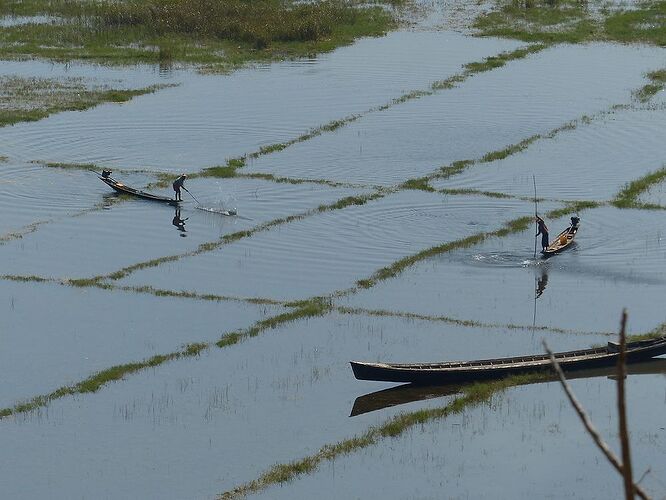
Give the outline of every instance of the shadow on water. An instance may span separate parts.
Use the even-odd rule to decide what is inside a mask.
[[[370,393],[357,397],[353,405],[350,415],[352,417],[379,410],[409,403],[459,394],[466,387],[474,383],[467,384],[452,384],[440,386],[419,386],[411,384],[406,384],[383,390]],[[627,366],[628,374],[633,375],[666,374],[666,359],[660,358]],[[616,367],[605,367],[596,369],[584,370],[567,374],[567,379],[581,379],[599,377],[615,378]],[[529,385],[555,381],[555,375],[547,379],[528,383]]]
[[[181,212],[180,208],[175,208],[175,214],[172,220],[172,225],[176,227],[179,232],[181,237],[186,237],[185,221],[189,219],[189,216],[184,219],[181,218]]]

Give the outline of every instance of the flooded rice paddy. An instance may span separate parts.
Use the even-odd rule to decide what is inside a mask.
[[[246,68],[228,75],[198,74],[193,68],[115,67],[0,61],[0,74],[113,83],[114,88],[137,88],[158,83],[178,84],[121,104],[110,104],[0,129],[0,211],[0,311],[0,447],[0,483],[7,498],[236,498],[235,487],[260,498],[353,498],[379,494],[386,498],[496,498],[500,483],[503,498],[534,498],[534,491],[598,498],[616,497],[621,483],[587,438],[558,385],[549,381],[509,388],[480,403],[367,441],[361,438],[411,412],[445,408],[466,389],[454,386],[373,394],[392,385],[353,379],[349,360],[412,362],[488,358],[542,352],[543,338],[556,350],[584,348],[614,340],[622,307],[629,310],[629,333],[646,333],[666,322],[661,300],[666,292],[666,210],[616,207],[612,203],[626,185],[663,168],[663,96],[641,104],[633,96],[647,81],[645,74],[666,66],[664,49],[602,44],[553,46],[420,96],[436,82],[463,72],[463,66],[526,44],[422,28],[363,41],[316,58]],[[658,498],[664,496],[666,368],[659,362],[634,368],[627,381],[635,475],[651,469],[641,484]],[[192,177],[180,208],[116,195],[93,173],[105,166],[125,184],[171,197],[159,173],[194,172],[291,140],[289,147],[251,159],[235,178]],[[583,373],[572,385],[604,435],[616,449],[615,384],[609,371]],[[534,256],[533,174],[538,183],[539,208],[554,237],[578,211],[582,221],[573,249],[547,260]],[[286,483],[262,478],[274,467],[311,459],[316,466],[298,468]],[[635,194],[634,202],[665,206],[663,182]],[[94,164],[90,167],[47,166],[45,162]],[[440,168],[463,165],[452,177]],[[86,381],[108,376],[91,390]]]

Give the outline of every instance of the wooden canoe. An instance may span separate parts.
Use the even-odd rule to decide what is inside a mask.
[[[173,205],[177,205],[180,201],[164,196],[157,195],[133,188],[125,185],[109,176],[104,177],[99,175],[99,179],[116,191],[123,194],[129,194],[144,199],[166,203]]]
[[[508,376],[534,372],[549,372],[553,369],[547,354],[532,355],[471,361],[456,361],[436,363],[414,363],[410,364],[351,362],[352,369],[356,378],[362,380],[411,383],[421,385],[438,385],[452,383],[503,378]],[[556,353],[555,356],[564,371],[572,371],[610,366],[616,363],[619,354],[617,344],[609,342],[607,346],[589,349]],[[627,343],[627,363],[637,362],[655,357],[666,353],[666,336],[658,338]]]
[[[353,405],[350,416],[354,416],[391,407],[419,401],[449,396],[461,393],[468,384],[462,383],[432,386],[405,384],[370,393],[357,397]],[[666,359],[658,358],[632,364],[627,367],[627,375],[666,374]],[[609,366],[600,368],[583,370],[571,372],[567,375],[567,380],[576,379],[600,377],[616,378],[617,370],[615,366]],[[557,379],[554,371],[553,374],[528,384],[552,382]]]
[[[564,250],[572,244],[579,227],[579,220],[577,217],[575,221],[572,220],[572,224],[557,236],[542,253],[545,256],[551,256]]]

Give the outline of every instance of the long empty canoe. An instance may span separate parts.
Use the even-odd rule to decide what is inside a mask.
[[[99,179],[116,191],[123,194],[129,194],[144,199],[166,203],[173,205],[176,205],[181,202],[168,197],[157,195],[133,188],[126,185],[114,179],[108,175],[106,176],[98,175]]]
[[[438,385],[450,383],[503,378],[508,376],[533,372],[548,372],[552,370],[549,357],[545,354],[470,361],[456,361],[436,363],[418,363],[406,364],[388,363],[350,362],[356,379],[367,380],[410,383],[422,385]],[[564,371],[572,371],[610,366],[616,363],[619,354],[617,344],[609,342],[607,346],[589,349],[556,353],[555,356]],[[632,363],[652,358],[666,353],[666,336],[658,338],[627,343],[627,362]]]

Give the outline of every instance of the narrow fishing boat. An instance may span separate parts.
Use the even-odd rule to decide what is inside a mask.
[[[580,217],[571,217],[571,222],[570,226],[560,233],[549,245],[546,249],[542,251],[542,254],[547,257],[558,253],[569,247],[573,242],[579,227],[580,221]]]
[[[132,195],[144,199],[166,203],[173,205],[178,205],[179,201],[169,197],[157,195],[143,191],[127,186],[111,177],[111,171],[103,170],[101,175],[98,175],[99,179],[101,180],[110,187],[119,193]]]
[[[432,385],[471,381],[503,378],[508,376],[534,372],[548,372],[552,370],[550,359],[547,354],[469,361],[456,361],[436,363],[416,363],[408,364],[351,362],[351,366],[356,378],[360,380],[368,380],[411,383],[421,385]],[[619,345],[610,341],[607,346],[596,348],[556,353],[555,357],[564,371],[572,371],[610,366],[616,363],[619,355]],[[627,363],[632,363],[652,358],[666,353],[666,336],[627,343],[626,356]]]
[[[355,399],[350,416],[354,416],[386,408],[419,401],[449,396],[461,393],[465,387],[474,382],[427,386],[423,385],[405,384],[362,395]],[[666,374],[666,359],[658,358],[628,365],[627,370],[627,375],[662,374]],[[614,366],[589,369],[571,372],[567,376],[567,380],[586,378],[601,377],[616,378],[618,369]],[[539,384],[553,381],[557,379],[557,375],[553,371],[552,375],[548,375],[535,381],[531,380],[525,383],[529,384]]]

